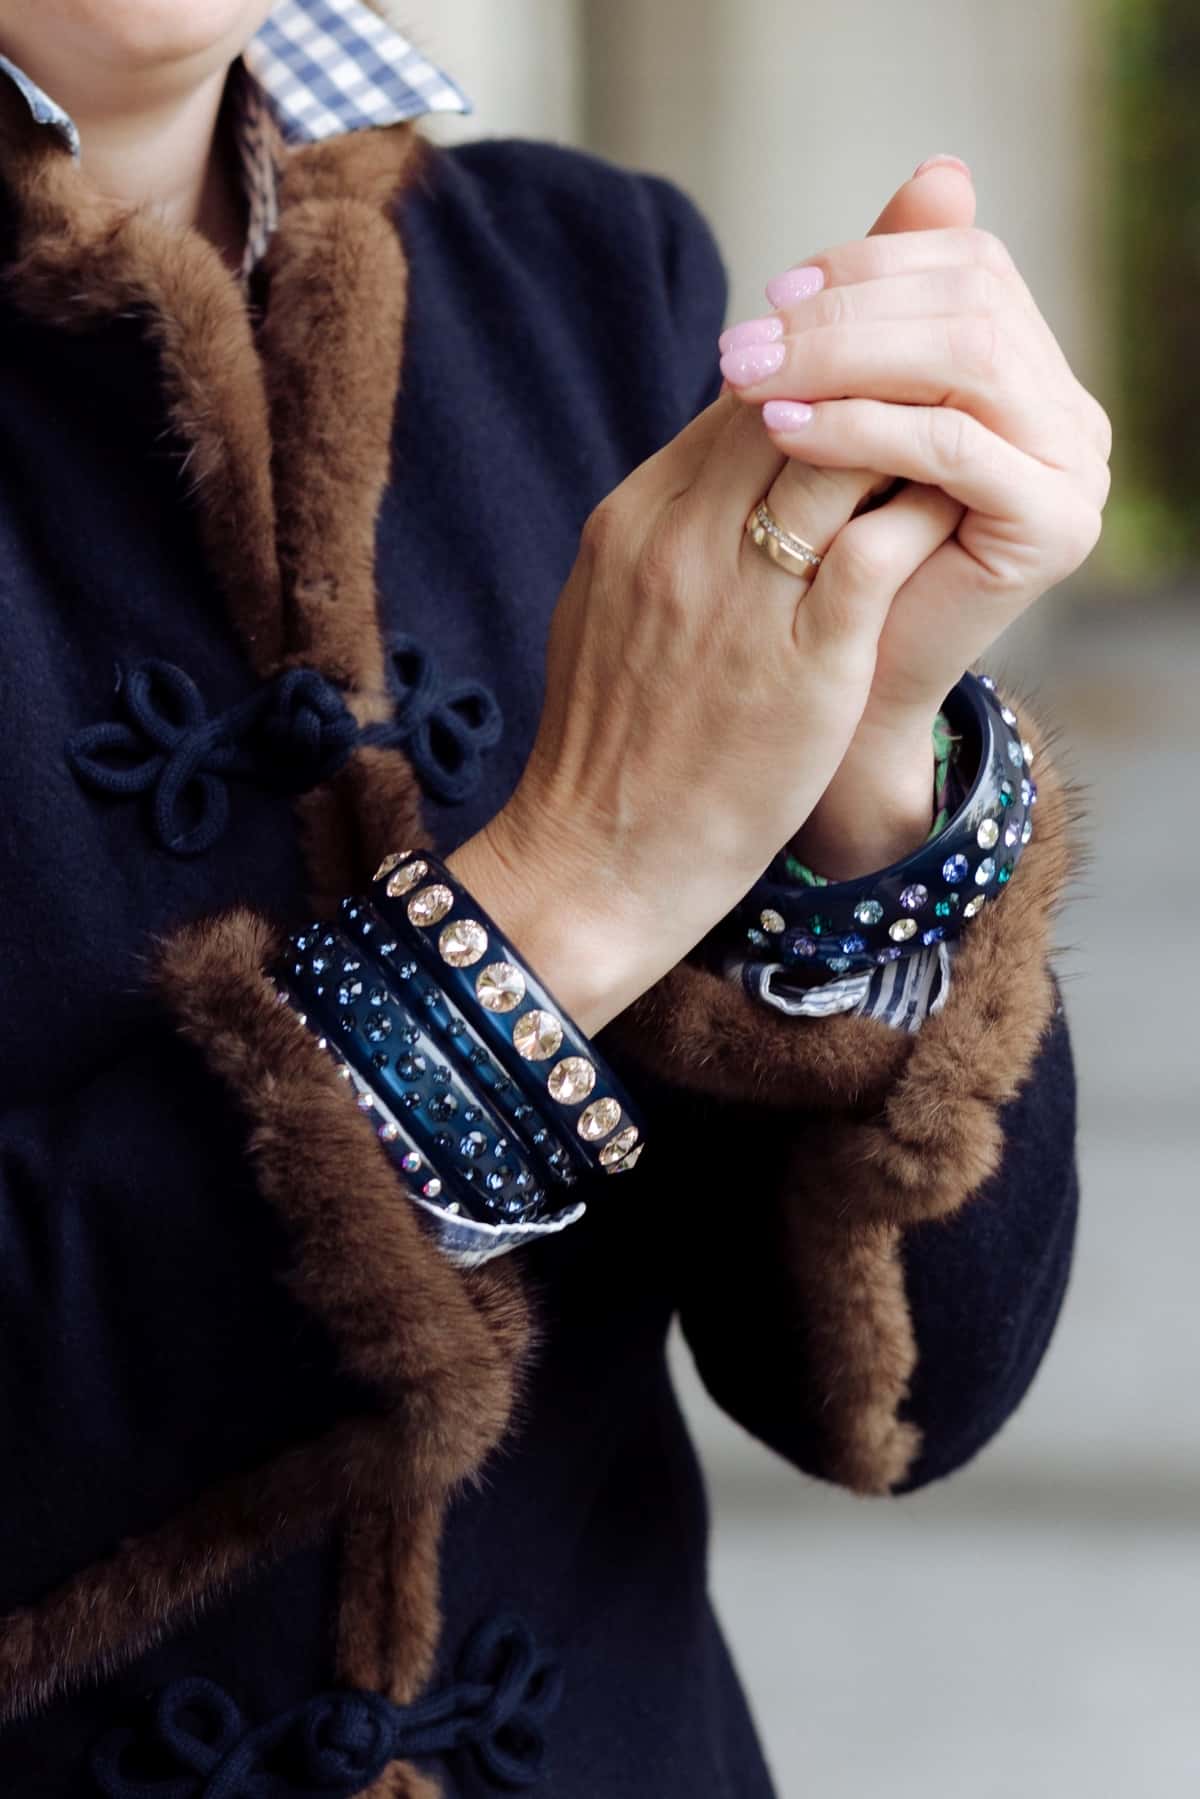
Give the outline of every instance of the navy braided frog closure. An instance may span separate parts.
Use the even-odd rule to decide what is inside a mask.
[[[395,708],[393,720],[364,732],[363,741],[404,748],[426,793],[445,804],[459,804],[475,792],[482,778],[484,753],[500,740],[504,722],[496,697],[482,683],[466,678],[443,679],[433,656],[413,636],[399,635],[388,642],[387,671]]]
[[[359,726],[338,690],[316,670],[298,667],[281,672],[229,710],[209,717],[201,692],[186,671],[166,661],[151,659],[117,673],[117,701],[124,718],[87,726],[67,738],[66,757],[78,779],[94,791],[117,798],[148,797],[150,829],[161,848],[178,857],[199,856],[214,846],[230,822],[229,781],[237,780],[280,793],[302,793],[330,778],[345,763],[359,736]]]
[[[249,1727],[234,1699],[214,1682],[200,1678],[178,1679],[158,1694],[144,1728],[112,1731],[94,1749],[90,1767],[98,1791],[108,1799],[352,1799],[373,1784],[390,1762],[471,1751],[491,1783],[510,1790],[533,1787],[542,1776],[545,1758],[544,1725],[560,1702],[563,1676],[555,1659],[539,1651],[525,1623],[516,1618],[497,1618],[480,1627],[467,1646],[456,1683],[404,1707],[368,1691],[344,1690],[318,1695],[258,1728]]]

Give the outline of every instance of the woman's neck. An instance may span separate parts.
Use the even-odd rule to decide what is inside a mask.
[[[141,69],[131,81],[128,69],[113,70],[81,54],[69,54],[54,40],[25,44],[6,29],[0,29],[0,47],[69,114],[80,132],[82,172],[89,183],[106,196],[126,206],[148,205],[170,226],[199,228],[233,268],[240,266],[245,238],[245,205],[230,134],[219,129],[230,58],[227,50],[183,67]]]
[[[82,170],[89,182],[110,198],[127,205],[148,204],[167,224],[200,229],[234,268],[240,264],[245,232],[244,202],[230,146],[218,129],[227,71],[221,69],[181,99],[109,113],[89,113],[86,107],[71,113],[80,131]]]

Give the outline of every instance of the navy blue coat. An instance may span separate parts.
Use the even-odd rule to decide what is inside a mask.
[[[264,1557],[173,1615],[155,1642],[27,1688],[21,1646],[48,1595],[185,1509],[197,1493],[375,1407],[369,1384],[342,1363],[327,1325],[279,1278],[289,1256],[286,1224],[257,1191],[240,1106],[144,980],[152,940],[236,903],[290,926],[306,916],[308,883],[289,798],[249,780],[229,784],[229,825],[204,855],[176,856],[154,837],[146,798],[100,797],[72,771],[65,745],[84,726],[116,717],[115,673],[156,657],[187,673],[211,715],[254,692],[258,679],[215,591],[177,428],[165,411],[157,352],[136,310],[68,331],[24,301],[19,276],[0,308],[0,829],[3,833],[0,978],[0,1446],[0,1666],[12,1675],[0,1731],[0,1788],[8,1799],[94,1795],[91,1746],[171,1680],[202,1674],[234,1697],[244,1719],[263,1722],[336,1684],[337,1533]],[[440,1642],[431,1686],[449,1679],[470,1632],[496,1613],[517,1612],[563,1667],[563,1698],[547,1722],[544,1790],[556,1799],[766,1797],[771,1787],[706,1591],[704,1486],[668,1377],[663,1346],[679,1312],[710,1390],[751,1431],[805,1473],[848,1479],[827,1453],[824,1391],[773,1209],[781,1181],[825,1128],[821,1109],[716,1097],[671,1074],[669,1049],[654,1068],[624,1066],[655,1120],[655,1154],[563,1237],[520,1255],[541,1331],[512,1426],[478,1481],[456,1492],[444,1519]],[[377,582],[385,631],[415,634],[449,676],[478,677],[501,701],[505,729],[476,790],[457,806],[425,800],[429,839],[445,853],[502,806],[520,774],[539,718],[546,626],[590,509],[713,397],[726,288],[712,238],[673,187],[543,145],[488,143],[436,155],[395,208],[410,275],[404,374],[377,533]],[[918,1357],[897,1417],[915,1430],[901,1491],[941,1477],[971,1457],[1013,1411],[1038,1367],[1065,1289],[1076,1201],[1074,1084],[1067,1026],[1057,997],[1014,1062],[1010,1096],[975,1095],[1003,1135],[988,1179],[896,1238]],[[447,1795],[496,1791],[478,1758],[463,1750],[427,1760]],[[830,1021],[769,1020],[814,1040]],[[1016,957],[1010,1006],[1033,1005]],[[5,261],[15,254],[15,201],[7,197]]]

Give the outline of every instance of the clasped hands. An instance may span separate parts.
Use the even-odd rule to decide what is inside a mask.
[[[865,579],[893,595],[880,635],[868,702],[844,762],[792,843],[801,860],[841,880],[885,866],[913,850],[930,830],[933,777],[930,730],[941,699],[1005,629],[1043,593],[1080,567],[1097,542],[1108,489],[1112,431],[1104,410],[1077,380],[1002,242],[974,226],[976,194],[964,164],[935,158],[897,192],[867,238],[831,250],[767,284],[773,313],[731,328],[722,338],[722,369],[731,392],[757,412],[785,464],[769,501],[785,526],[829,553],[820,578],[853,588]],[[904,483],[870,518],[850,522],[875,480],[870,471],[885,471]]]
[[[595,508],[550,625],[544,710],[525,773],[502,811],[449,859],[587,1033],[601,1027],[683,959],[743,897],[784,844],[833,880],[872,872],[912,852],[932,828],[934,718],[946,694],[1023,610],[1082,563],[1099,537],[1111,435],[1105,412],[1078,382],[1002,244],[974,227],[975,191],[962,165],[936,162],[901,187],[867,239],[840,245],[769,285],[775,311],[722,337],[722,396]],[[784,526],[826,554],[811,584],[774,565],[744,533],[748,513],[764,495]]]

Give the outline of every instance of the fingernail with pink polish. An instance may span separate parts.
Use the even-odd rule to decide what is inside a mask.
[[[768,430],[784,434],[802,429],[811,422],[814,415],[814,408],[806,403],[786,400],[766,402],[762,409],[763,420]]]
[[[947,153],[938,153],[928,158],[919,165],[914,172],[913,180],[934,168],[941,167],[953,168],[966,175],[968,179],[973,180],[971,169],[965,161],[955,155]]]
[[[735,349],[778,341],[784,334],[783,321],[775,314],[754,319],[734,325],[722,333],[719,339],[719,347],[722,353]]]
[[[721,357],[720,370],[725,379],[734,388],[750,387],[767,379],[778,372],[785,360],[786,348],[782,342],[764,345],[752,345],[728,351]]]
[[[766,296],[774,307],[781,307],[813,296],[825,286],[824,272],[819,267],[807,265],[790,269],[775,277],[766,284]]]

